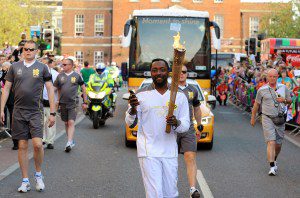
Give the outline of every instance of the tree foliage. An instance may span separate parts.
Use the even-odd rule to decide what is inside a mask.
[[[42,22],[47,19],[49,21],[51,14],[47,8],[41,4],[37,5],[34,0],[1,0],[0,9],[0,19],[1,23],[0,28],[0,44],[1,46],[4,42],[8,42],[12,45],[17,45],[21,39],[21,35],[24,31],[29,39],[30,33],[30,26],[41,25]]]
[[[300,17],[297,17],[297,13],[296,9],[300,10],[299,9],[299,4],[294,3],[291,1],[292,2],[288,3],[284,6],[281,4],[271,3],[270,8],[271,12],[268,13],[263,16],[261,20],[261,33],[266,33],[267,37],[282,38],[300,38]]]

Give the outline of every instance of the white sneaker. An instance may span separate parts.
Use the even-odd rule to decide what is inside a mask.
[[[30,185],[30,183],[28,182],[22,182],[21,186],[18,188],[18,192],[25,193],[26,193],[26,192],[31,190]]]
[[[278,164],[275,160],[274,162],[274,168],[277,173],[278,170]]]
[[[269,173],[268,172],[269,176],[276,176],[276,174],[275,167],[271,167]]]
[[[65,148],[65,152],[70,152],[71,150],[75,145],[74,141],[70,142],[68,141]]]
[[[35,175],[36,185],[36,190],[40,192],[44,190],[45,188],[45,186],[43,180],[43,176],[41,175],[39,176]]]

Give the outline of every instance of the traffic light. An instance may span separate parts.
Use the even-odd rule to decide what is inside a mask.
[[[261,61],[260,57],[261,58],[260,56],[261,52],[261,40],[264,40],[266,36],[264,33],[259,34],[257,36],[257,41],[258,39],[257,44],[257,48],[256,52],[257,50],[256,62],[260,62]]]
[[[257,39],[255,38],[251,38],[249,39],[249,43],[248,47],[249,45],[248,52],[250,54],[254,54],[256,57],[257,53],[257,48],[256,50],[257,46]]]
[[[245,40],[245,50],[247,55],[249,55],[249,40],[247,40],[249,39]]]
[[[49,51],[53,51],[54,47],[54,30],[52,29],[44,29],[43,32],[43,38],[46,44],[46,49],[44,50]]]
[[[54,46],[55,48],[59,48],[60,46],[60,37],[56,35],[54,37]]]

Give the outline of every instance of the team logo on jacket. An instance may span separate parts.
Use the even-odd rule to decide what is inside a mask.
[[[76,81],[76,77],[71,77],[71,83],[75,83]]]
[[[193,99],[194,97],[194,93],[192,92],[188,92],[189,99]]]
[[[17,74],[18,75],[22,75],[22,69],[18,69]]]
[[[39,77],[39,69],[33,69],[33,77],[36,77],[34,78]]]

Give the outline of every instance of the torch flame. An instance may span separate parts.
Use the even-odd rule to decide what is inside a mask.
[[[184,46],[180,44],[180,32],[178,32],[176,36],[173,36],[174,38],[173,48],[178,49],[184,49],[185,47]]]

